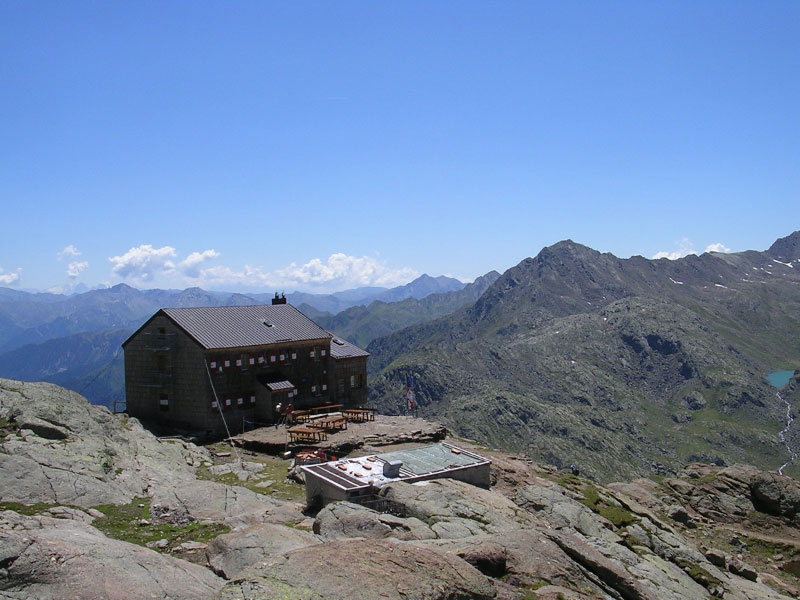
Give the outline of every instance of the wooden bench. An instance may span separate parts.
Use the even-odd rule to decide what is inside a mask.
[[[288,430],[290,443],[303,441],[308,442],[319,441],[323,441],[327,440],[327,433],[322,429],[306,427],[293,427]]]

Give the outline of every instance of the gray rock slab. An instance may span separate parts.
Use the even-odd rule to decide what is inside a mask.
[[[319,512],[314,522],[313,529],[325,541],[338,539],[357,538],[379,539],[392,538],[401,540],[418,539],[429,539],[437,537],[430,527],[415,517],[403,518],[388,514],[382,514],[368,508],[355,504],[346,502],[330,503]]]
[[[459,557],[427,548],[421,548],[401,542],[391,542],[384,540],[348,540],[328,542],[315,546],[312,553],[303,548],[284,554],[271,563],[251,567],[223,588],[218,597],[226,600],[290,598],[309,600],[374,600],[378,598],[389,600],[424,599],[429,600],[454,600],[458,599],[487,600],[497,598],[496,589],[492,581]]]
[[[518,505],[533,513],[545,518],[556,527],[566,527],[579,532],[584,535],[603,539],[613,543],[620,542],[619,536],[604,526],[599,517],[587,507],[562,493],[558,488],[531,485],[521,488],[516,496],[515,501]]]
[[[391,501],[409,517],[414,517],[429,525],[435,531],[440,531],[439,537],[462,537],[479,533],[494,533],[513,530],[534,524],[535,520],[529,513],[501,495],[463,482],[447,479],[412,483],[396,483],[388,485],[381,490],[381,495]]]
[[[193,464],[200,464],[207,454],[205,450],[184,442],[161,442],[142,428],[138,421],[109,413],[107,409],[90,405],[85,398],[51,384],[17,382],[0,379],[0,417],[27,427],[7,437],[0,447],[0,481],[15,481],[15,486],[0,486],[0,501],[72,505],[87,508],[101,504],[125,504],[154,486],[175,486],[194,478]]]
[[[231,579],[247,568],[258,563],[267,561],[289,551],[318,544],[320,540],[312,533],[275,524],[257,524],[216,538],[209,544],[206,553],[210,565],[215,572],[227,579]]]
[[[186,482],[176,487],[159,487],[151,490],[153,503],[162,506],[167,510],[178,513],[183,512],[193,519],[222,523],[234,528],[260,522],[297,523],[305,518],[299,504],[288,502],[282,502],[237,486],[230,486],[209,481],[196,480]]]
[[[0,589],[21,598],[30,597],[41,600],[90,599],[124,600],[134,598],[204,599],[213,597],[225,582],[206,568],[132,544],[110,539],[92,527],[79,521],[38,517],[24,517],[8,511],[0,515],[0,560],[5,566],[0,571]]]

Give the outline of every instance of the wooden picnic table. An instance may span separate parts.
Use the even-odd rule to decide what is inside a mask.
[[[375,421],[375,408],[360,408],[358,409],[351,409],[343,410],[342,413],[343,417],[352,422],[358,422]]]
[[[347,418],[340,416],[334,417],[323,417],[314,419],[308,422],[308,426],[311,427],[327,430],[336,430],[347,429]]]
[[[311,414],[327,413],[336,412],[340,411],[344,405],[341,404],[336,404],[332,405],[328,405],[316,407],[310,409]]]
[[[292,417],[295,422],[299,423],[303,423],[307,422],[310,418],[311,414],[309,410],[298,410],[292,412]]]
[[[323,441],[327,440],[327,433],[322,429],[298,426],[288,429],[290,444],[291,442],[306,441]]]

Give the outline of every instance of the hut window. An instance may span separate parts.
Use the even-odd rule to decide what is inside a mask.
[[[163,411],[168,411],[169,409],[169,401],[168,396],[169,395],[161,393],[159,398],[159,402],[160,410]]]
[[[237,399],[237,404],[241,406],[242,405],[244,404],[244,399],[241,397]]]
[[[255,395],[251,395],[250,398],[250,402],[251,404],[255,404],[256,400],[256,396]]]

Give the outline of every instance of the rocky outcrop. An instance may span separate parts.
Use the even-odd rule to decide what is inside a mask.
[[[210,570],[134,544],[107,538],[91,524],[106,515],[92,507],[113,506],[149,506],[150,514],[138,519],[138,527],[204,528],[215,522],[233,529],[260,523],[298,523],[306,518],[299,504],[272,499],[244,488],[195,478],[197,466],[211,464],[209,451],[180,440],[158,440],[135,420],[113,415],[107,409],[89,405],[84,398],[52,385],[0,380],[0,482],[0,501],[11,505],[36,505],[37,516],[27,518],[8,510],[0,524],[0,590],[26,598],[132,598],[143,597],[196,598],[213,597],[223,582]],[[227,553],[224,539],[211,551],[224,574],[251,563],[233,540]],[[177,553],[202,555],[203,543],[186,538],[172,549]],[[153,539],[146,546],[168,552],[168,539]],[[296,532],[284,526],[272,532],[284,540]],[[274,555],[297,546],[277,544]],[[254,471],[257,466],[245,462],[243,470]],[[269,544],[253,560],[265,558]]]
[[[313,529],[323,540],[330,540],[354,538],[379,539],[390,538],[401,540],[424,539],[431,539],[437,536],[426,523],[415,517],[405,518],[386,513],[380,513],[360,505],[344,502],[339,502],[328,505],[319,512],[314,522]]]
[[[0,381],[0,498],[1,502],[42,503],[13,510],[0,513],[0,598],[292,598],[301,599],[373,598],[618,599],[701,600],[719,596],[731,600],[776,600],[795,590],[790,573],[799,572],[800,534],[794,527],[798,504],[798,485],[791,479],[745,467],[694,466],[660,484],[645,479],[606,487],[523,460],[493,452],[495,489],[487,490],[449,479],[392,484],[382,488],[378,504],[384,512],[345,502],[327,505],[312,523],[296,503],[275,500],[245,488],[195,478],[195,468],[203,463],[205,475],[231,478],[261,469],[261,465],[237,462],[215,467],[212,454],[185,442],[157,440],[131,420],[117,417],[53,386]],[[105,537],[95,526],[119,536],[109,525],[112,514],[138,545]],[[182,533],[202,529],[208,537],[165,537],[161,527]],[[764,528],[748,535],[746,526],[753,514]],[[152,527],[149,538],[131,532]],[[177,555],[201,562],[208,567],[176,559]]]
[[[444,479],[412,483],[395,483],[381,489],[381,495],[407,516],[416,518],[428,525],[438,538],[459,538],[488,533],[497,533],[514,530],[524,526],[532,525],[534,520],[528,513],[503,496],[459,481]]]
[[[678,478],[667,479],[665,483],[685,504],[701,515],[719,521],[736,521],[746,517],[754,510],[770,515],[793,519],[800,510],[800,484],[791,478],[770,472],[764,472],[747,465],[739,465],[723,468],[714,465],[692,464],[685,468]]]
[[[0,445],[0,480],[16,482],[13,486],[4,485],[0,490],[0,501],[75,505],[86,508],[102,504],[124,504],[156,487],[176,487],[194,479],[194,468],[206,459],[206,452],[197,446],[179,441],[163,443],[142,428],[136,420],[117,417],[104,408],[89,405],[81,396],[50,384],[16,382],[0,379],[0,418],[13,428],[13,435],[7,435]]]
[[[214,571],[227,579],[231,579],[239,573],[252,565],[273,559],[289,551],[321,543],[316,536],[308,532],[274,524],[257,524],[216,538],[208,547],[206,551],[209,563]]]
[[[351,540],[328,542],[315,546],[312,553],[303,549],[291,551],[271,563],[252,567],[225,586],[220,594],[220,600],[271,600],[275,598],[293,598],[311,600],[373,600],[380,597],[389,600],[406,600],[412,598],[424,598],[430,600],[488,600],[496,598],[496,589],[493,582],[468,563],[457,556],[430,549],[382,540]]]
[[[279,523],[298,523],[306,517],[302,514],[303,506],[296,503],[282,502],[240,487],[226,485],[210,481],[192,480],[175,487],[154,487],[149,490],[154,504],[169,512],[186,515],[190,520],[201,520],[222,523],[233,528],[262,522]]]
[[[163,598],[192,600],[214,597],[225,582],[206,568],[128,543],[110,539],[92,527],[80,521],[45,517],[24,517],[10,511],[0,513],[0,590],[11,598],[36,598],[40,600],[88,599],[126,600],[132,598]]]

